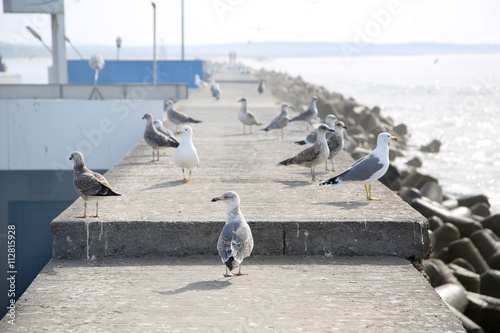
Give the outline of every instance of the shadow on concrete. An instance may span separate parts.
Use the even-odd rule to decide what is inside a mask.
[[[292,181],[278,180],[274,180],[277,182],[289,187],[290,188],[295,188],[295,187],[311,185],[311,182],[309,181]]]
[[[186,184],[180,180],[173,180],[175,181],[170,181],[163,183],[153,185],[147,188],[140,190],[142,191],[158,189],[163,188],[174,187]]]
[[[173,295],[178,294],[189,291],[198,291],[219,290],[224,289],[228,287],[233,283],[227,280],[210,280],[208,281],[201,281],[190,283],[183,287],[174,290],[166,291],[153,291],[161,295]]]
[[[341,202],[315,202],[315,204],[328,205],[339,207],[339,208],[348,210],[357,209],[361,207],[369,206],[369,202],[353,201],[343,201]]]

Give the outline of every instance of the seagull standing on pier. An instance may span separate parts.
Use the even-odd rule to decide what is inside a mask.
[[[335,171],[333,162],[333,158],[341,151],[344,149],[344,138],[343,129],[349,128],[341,121],[336,121],[333,128],[334,128],[335,132],[331,133],[327,133],[326,137],[328,146],[330,151],[329,157],[325,163],[325,170],[328,171],[328,160],[330,160],[332,167],[332,171]]]
[[[191,178],[191,174],[193,169],[197,167],[199,163],[199,159],[197,150],[194,145],[192,141],[192,137],[193,133],[190,126],[183,126],[177,134],[182,134],[182,138],[180,143],[175,152],[173,157],[174,163],[178,166],[182,168],[183,176],[183,182],[192,183]],[[189,179],[186,179],[185,174],[185,169],[189,169]]]
[[[318,128],[318,133],[316,141],[313,146],[307,148],[294,157],[284,160],[278,163],[278,165],[285,165],[285,166],[294,164],[306,167],[311,168],[312,181],[318,181],[315,177],[315,167],[320,164],[326,162],[329,155],[329,150],[325,136],[329,132],[333,132],[334,130],[329,128],[326,124],[321,124]]]
[[[257,90],[260,93],[258,94],[262,94],[264,90],[263,83],[264,80],[262,79],[260,79],[259,84]]]
[[[174,101],[170,100],[166,102],[165,101],[164,109],[166,110],[169,121],[170,121],[176,125],[176,131],[179,131],[179,128],[182,124],[187,123],[198,123],[202,122],[200,120],[196,120],[191,117],[190,117],[183,113],[173,109],[173,102]]]
[[[353,182],[364,183],[366,195],[368,200],[380,200],[377,198],[372,196],[371,191],[372,183],[381,177],[387,172],[390,163],[389,158],[389,141],[398,141],[398,138],[384,132],[378,135],[377,142],[377,147],[368,155],[359,159],[354,163],[344,172],[318,185],[330,185],[333,187],[346,183]]]
[[[240,109],[238,115],[238,116],[241,122],[243,123],[244,127],[244,133],[242,134],[245,134],[245,127],[248,126],[250,127],[250,133],[252,133],[252,131],[251,126],[254,125],[261,126],[262,124],[251,112],[247,110],[247,101],[244,97],[237,101],[242,103],[241,104]]]
[[[225,201],[227,204],[226,222],[219,237],[217,244],[217,249],[222,261],[226,266],[226,272],[225,277],[233,276],[227,271],[231,271],[238,267],[239,269],[237,276],[243,275],[241,272],[241,266],[244,259],[250,255],[253,249],[254,243],[251,230],[240,210],[240,199],[237,193],[229,191],[218,197],[214,197],[211,202],[221,201]]]
[[[69,159],[74,161],[74,187],[76,191],[84,200],[84,212],[82,218],[86,218],[87,201],[94,200],[96,201],[96,215],[91,217],[98,217],[98,199],[108,196],[119,196],[122,194],[115,193],[111,188],[108,182],[104,176],[87,168],[85,165],[83,155],[81,152],[76,151],[72,153]]]
[[[308,136],[303,140],[294,142],[295,143],[300,145],[311,144],[315,142],[317,137],[317,128],[313,130],[312,130]],[[335,122],[337,119],[335,115],[331,114],[330,114],[326,116],[325,120],[325,124],[334,130],[335,126]],[[328,139],[328,135],[327,133],[327,137]]]
[[[289,122],[289,120],[287,110],[288,105],[286,104],[282,104],[281,109],[281,113],[271,121],[271,123],[265,128],[260,130],[268,131],[272,129],[281,129],[282,138],[284,138],[283,132],[283,128],[287,126]]]
[[[156,161],[159,161],[159,148],[166,148],[170,147],[175,148],[179,146],[177,140],[170,138],[166,135],[158,131],[153,124],[153,118],[151,113],[146,113],[142,119],[146,119],[147,121],[144,134],[144,139],[147,144],[151,146],[153,150],[152,155],[153,153],[153,162],[155,161],[154,157],[155,153],[155,149],[157,152],[157,157]]]
[[[318,99],[316,96],[313,96],[311,100],[310,104],[307,110],[306,110],[297,116],[291,119],[290,122],[299,121],[305,121],[307,125],[307,129],[309,129],[309,124],[311,124],[311,121],[318,116],[318,110],[316,104],[316,103]]]

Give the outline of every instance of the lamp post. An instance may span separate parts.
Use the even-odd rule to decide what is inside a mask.
[[[153,6],[154,18],[153,23],[154,21],[153,37],[154,41],[153,46],[153,84],[157,84],[157,72],[156,53],[156,6],[154,2],[151,2],[152,6]]]
[[[48,45],[43,41],[41,36],[32,28],[30,26],[26,26],[27,30],[37,39],[39,40],[50,53],[52,53],[52,51]]]
[[[79,52],[71,42],[69,38],[66,36],[64,36],[65,39],[68,43],[79,56],[82,61],[84,59],[80,52]]]
[[[184,49],[185,51],[184,44],[184,0],[181,0],[181,58],[184,62],[185,56]]]
[[[119,60],[119,51],[122,43],[122,39],[121,37],[117,37],[116,41],[117,51],[117,60]]]

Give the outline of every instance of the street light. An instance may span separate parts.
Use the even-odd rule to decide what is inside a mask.
[[[152,6],[153,6],[154,18],[154,32],[153,36],[154,40],[153,49],[153,84],[157,84],[157,72],[156,53],[156,6],[154,2],[151,2]]]
[[[52,53],[52,51],[47,44],[43,41],[41,36],[32,28],[30,26],[26,26],[27,30],[37,39],[41,42],[50,53]]]
[[[119,60],[119,51],[122,43],[122,39],[121,37],[117,37],[116,41],[117,51],[117,60]]]
[[[82,55],[80,53],[74,46],[71,42],[69,38],[66,36],[64,36],[65,39],[73,49],[79,56],[82,61],[84,59]]]

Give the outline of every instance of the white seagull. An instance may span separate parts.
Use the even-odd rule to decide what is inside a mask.
[[[371,192],[372,183],[381,177],[387,172],[390,163],[389,158],[389,141],[398,141],[398,138],[393,136],[385,132],[378,135],[377,142],[377,147],[368,155],[359,159],[354,163],[344,172],[318,185],[330,185],[334,187],[345,183],[352,182],[364,183],[366,194],[368,200],[379,200],[378,198],[372,197]]]
[[[250,255],[253,249],[254,243],[251,230],[240,210],[240,199],[237,193],[229,191],[218,197],[214,197],[211,202],[221,201],[225,201],[227,204],[226,222],[219,237],[217,244],[217,249],[222,261],[226,266],[226,272],[225,277],[231,276],[227,270],[231,271],[238,267],[240,268],[236,275],[243,275],[241,272],[241,265],[244,259]]]
[[[182,134],[182,138],[180,143],[175,152],[173,157],[174,163],[178,166],[182,168],[183,176],[183,182],[192,183],[191,178],[191,174],[192,170],[196,168],[199,163],[199,159],[197,151],[192,141],[192,137],[193,133],[190,126],[183,126],[177,134]],[[186,179],[185,174],[185,169],[189,169],[189,179]]]

